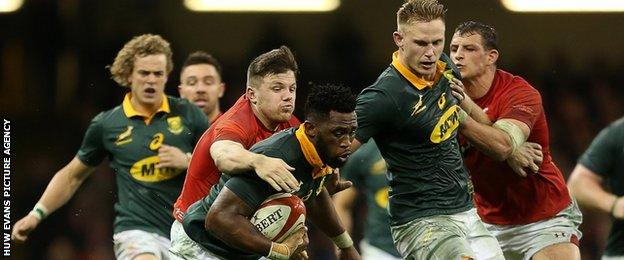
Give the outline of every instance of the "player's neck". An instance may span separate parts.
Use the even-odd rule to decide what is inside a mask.
[[[462,80],[464,84],[466,93],[471,99],[478,99],[486,95],[492,86],[496,70],[496,68],[491,68],[486,70],[484,74],[468,79],[464,79]]]
[[[210,123],[214,122],[218,116],[221,112],[219,104],[217,103],[214,109],[208,114],[207,113],[207,117]]]
[[[275,131],[278,125],[278,123],[276,123],[271,120],[262,113],[259,110],[256,105],[252,103],[251,106],[254,114],[268,130]]]

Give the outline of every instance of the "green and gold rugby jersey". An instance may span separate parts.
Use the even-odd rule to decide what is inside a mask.
[[[358,119],[358,127],[355,138],[362,143],[374,138],[381,153],[388,165],[390,191],[389,210],[392,225],[399,225],[420,217],[445,214],[452,214],[468,210],[472,207],[472,186],[460,153],[457,137],[459,122],[459,107],[456,100],[451,93],[449,78],[455,77],[459,78],[459,73],[445,53],[437,62],[437,69],[434,82],[420,79],[398,61],[398,51],[393,56],[393,63],[378,78],[374,84],[364,89],[358,97],[356,111]]]
[[[401,258],[394,244],[390,230],[389,218],[387,210],[389,185],[386,177],[387,169],[386,163],[383,159],[373,139],[371,139],[360,147],[349,159],[345,166],[340,169],[340,174],[342,178],[352,181],[355,187],[365,195],[367,209],[364,230],[364,238],[372,245],[398,258]]]
[[[173,220],[172,213],[172,206],[180,192],[184,179],[184,170],[169,168],[157,169],[158,157],[158,149],[164,144],[176,147],[186,153],[192,151],[196,143],[208,126],[207,119],[200,109],[186,100],[164,96],[162,107],[151,117],[143,116],[133,109],[130,103],[130,94],[127,94],[122,105],[101,113],[94,118],[87,130],[80,149],[76,155],[85,165],[96,166],[107,156],[110,161],[110,166],[116,174],[117,198],[115,205],[116,215],[114,225],[114,233],[129,230],[140,230],[156,233],[168,238]]]
[[[204,223],[208,210],[213,203],[224,186],[234,193],[252,209],[257,209],[265,199],[278,192],[267,183],[261,179],[253,172],[232,175],[222,174],[219,183],[211,188],[209,195],[190,206],[183,220],[183,226],[186,233],[190,238],[212,253],[226,259],[258,259],[260,256],[249,253],[233,247],[215,237],[206,231]],[[295,132],[301,132],[303,125],[297,131],[293,128],[284,130],[254,145],[250,151],[271,157],[279,158],[296,169],[292,174],[300,183],[300,189],[294,195],[300,196],[306,205],[315,199],[318,194],[322,191],[326,175],[314,173],[319,171],[312,165],[310,157],[319,157],[313,146],[311,156],[306,155],[302,148],[299,136],[296,136]]]
[[[620,118],[601,131],[596,137],[586,151],[580,158],[578,163],[582,165],[602,177],[612,193],[619,197],[624,196],[624,118]],[[607,242],[604,254],[606,256],[624,256],[624,220],[612,218],[612,227]]]

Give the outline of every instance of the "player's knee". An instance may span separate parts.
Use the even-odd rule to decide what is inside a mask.
[[[561,243],[557,244],[551,245],[540,250],[530,258],[533,260],[576,260],[580,259],[580,253],[579,249],[575,244],[571,243]]]

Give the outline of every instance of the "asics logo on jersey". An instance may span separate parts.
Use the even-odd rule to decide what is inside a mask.
[[[164,136],[162,133],[158,133],[154,135],[152,140],[149,145],[150,150],[151,150],[155,151],[159,149],[164,141]]]

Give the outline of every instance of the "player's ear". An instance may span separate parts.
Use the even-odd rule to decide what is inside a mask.
[[[491,64],[496,64],[497,60],[499,56],[499,54],[498,50],[494,49],[492,49],[488,51],[488,63]]]
[[[222,98],[223,97],[226,86],[226,84],[222,82],[222,83],[219,84],[219,89],[218,98]]]
[[[257,103],[257,99],[256,92],[254,88],[248,85],[246,88],[246,95],[248,99],[249,99],[252,104],[256,104]]]
[[[403,36],[399,31],[395,31],[394,33],[393,31],[393,38],[396,45],[400,48],[404,47],[403,46]]]
[[[184,96],[184,92],[182,91],[183,87],[181,83],[178,87],[178,90],[180,98],[187,98]]]
[[[313,138],[318,134],[318,130],[317,126],[313,123],[309,121],[305,120],[307,121],[304,122],[305,130],[306,135],[307,135]]]

